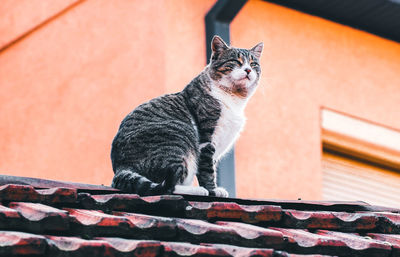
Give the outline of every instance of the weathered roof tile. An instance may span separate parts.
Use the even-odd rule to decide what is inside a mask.
[[[17,210],[6,207],[2,205],[0,205],[0,220],[1,218],[5,219],[9,219],[16,218],[16,219],[20,218],[20,216]]]
[[[317,230],[315,233],[322,236],[330,236],[342,241],[350,248],[353,255],[359,254],[366,256],[391,256],[391,246],[386,243],[382,241],[372,239],[368,237],[365,237],[355,233],[346,233],[334,231],[322,230]]]
[[[9,208],[13,209],[19,213],[21,218],[18,228],[31,232],[61,231],[65,231],[69,229],[69,218],[66,211],[65,211],[42,204],[37,203],[19,202],[10,202],[8,206]],[[11,229],[11,227],[9,226],[6,228]]]
[[[386,207],[373,206],[360,202],[326,202],[293,200],[256,200],[178,195],[169,195],[142,197],[131,194],[120,194],[117,190],[87,185],[82,190],[75,184],[68,188],[37,188],[27,185],[0,185],[0,229],[8,231],[0,231],[0,256],[12,256],[31,255],[47,257],[84,256],[215,256],[306,256],[310,257],[335,256],[400,256],[400,210]],[[55,183],[50,182],[44,184],[68,186],[68,183]]]
[[[69,237],[47,236],[49,248],[48,252],[48,256],[56,257],[73,256],[102,256],[106,257],[135,256],[162,256],[163,246],[158,242],[125,240],[118,238],[114,240],[110,239],[110,241],[102,238],[97,238],[89,240],[83,239],[76,237]],[[129,241],[129,243],[125,242]]]
[[[290,227],[313,229],[330,229],[344,231],[353,231],[351,232],[362,230],[372,230],[376,228],[379,219],[378,216],[373,213],[365,213],[330,212],[324,211],[318,212],[306,211],[288,210],[284,210],[284,222],[285,226]]]
[[[48,204],[65,203],[75,203],[77,198],[77,190],[70,188],[60,188],[40,189],[36,189],[31,186],[27,185],[18,185],[11,184],[0,186],[0,197],[1,201],[11,201],[34,202],[39,202]]]
[[[327,254],[345,256],[390,256],[391,252],[391,247],[382,242],[374,240],[369,240],[356,234],[345,233],[325,230],[318,230],[313,233],[307,230],[293,229],[273,228],[283,233],[284,236],[288,237],[289,241],[288,247],[292,251],[305,254],[308,253],[312,254],[316,253],[321,254]]]
[[[382,212],[378,213],[373,213],[379,218],[378,227],[378,231],[382,233],[399,234],[400,234],[400,213],[395,213]]]
[[[38,235],[31,234],[22,232],[4,231],[0,231],[0,256],[17,256],[26,255],[24,256],[31,255],[42,255],[45,253],[47,244],[45,237]]]
[[[395,235],[391,234],[390,235],[386,234],[373,233],[369,233],[366,235],[370,237],[373,239],[378,240],[382,242],[391,246],[392,248],[392,256],[400,256],[400,234]]]
[[[286,243],[286,238],[284,238],[282,233],[278,231],[253,225],[236,222],[231,222],[219,221],[215,224],[222,226],[233,229],[242,237],[247,239],[251,241],[251,244],[249,241],[248,246],[257,247],[272,247],[278,249],[283,249]]]
[[[89,209],[95,209],[111,211],[113,210],[118,211],[130,211],[142,213],[164,213],[165,215],[169,215],[178,213],[182,213],[187,203],[182,196],[174,195],[167,195],[155,196],[141,197],[135,194],[116,194],[96,195],[92,195],[88,193],[79,193],[78,198],[78,202],[82,208]]]
[[[273,221],[279,221],[282,216],[282,210],[279,206],[269,205],[242,205],[232,202],[195,202],[191,201],[185,210],[186,217],[202,219],[215,220],[235,220],[242,221],[248,223],[255,223]]]

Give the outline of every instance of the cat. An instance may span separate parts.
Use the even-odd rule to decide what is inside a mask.
[[[209,63],[200,74],[196,77],[180,92],[159,97],[140,105],[124,118],[112,143],[111,156],[113,170],[115,174],[111,186],[124,192],[142,195],[179,194],[207,195],[221,197],[228,197],[228,193],[224,188],[216,186],[216,165],[223,155],[231,148],[238,137],[245,123],[244,108],[257,87],[261,71],[259,60],[263,49],[263,42],[250,49],[244,49],[229,47],[219,36],[214,36],[211,43],[212,55]],[[197,176],[199,187],[192,186],[193,176]]]

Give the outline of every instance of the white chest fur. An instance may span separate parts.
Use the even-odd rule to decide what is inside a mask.
[[[221,114],[218,120],[217,125],[214,131],[212,138],[212,143],[215,148],[215,153],[213,159],[218,160],[232,147],[234,143],[237,139],[245,124],[246,119],[244,115],[244,108],[247,102],[247,99],[241,99],[235,96],[228,95],[219,88],[213,88],[211,95],[221,102]]]

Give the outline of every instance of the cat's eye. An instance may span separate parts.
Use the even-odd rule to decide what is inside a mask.
[[[234,59],[229,59],[231,60],[227,60],[226,63],[230,63],[228,62],[238,64],[240,66],[244,65],[241,63],[243,62],[238,61],[240,60]]]
[[[251,62],[250,65],[252,67],[256,67],[260,65],[256,62]]]

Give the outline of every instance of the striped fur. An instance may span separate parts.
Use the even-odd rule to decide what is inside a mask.
[[[232,146],[244,124],[243,110],[248,98],[254,93],[260,74],[260,68],[258,62],[262,49],[260,44],[249,50],[228,47],[219,37],[214,37],[212,45],[213,53],[210,64],[179,93],[165,95],[151,100],[139,106],[126,117],[122,122],[112,144],[111,156],[112,164],[115,175],[111,185],[126,192],[142,195],[151,195],[177,193],[187,193],[228,197],[226,190],[216,187],[216,180],[215,167],[222,155]],[[197,177],[201,188],[192,188],[191,185],[195,173]],[[238,119],[237,129],[228,132],[231,124],[235,125],[236,117],[243,117],[243,121]],[[242,105],[239,109],[233,104]]]

